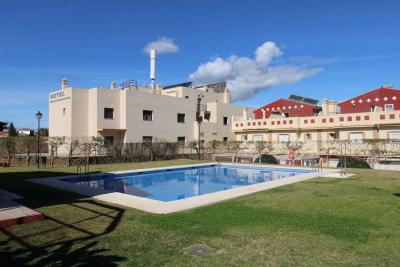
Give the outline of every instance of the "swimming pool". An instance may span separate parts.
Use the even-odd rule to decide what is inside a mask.
[[[208,164],[210,165],[194,166],[147,171],[136,171],[119,174],[107,174],[84,177],[63,178],[62,181],[82,187],[94,188],[103,190],[109,192],[117,192],[159,201],[167,202],[189,198],[251,185],[283,179],[298,175],[310,173],[314,171],[307,169],[277,168],[264,166],[262,167],[241,165],[223,164]]]

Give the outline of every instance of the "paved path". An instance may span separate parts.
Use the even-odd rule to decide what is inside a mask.
[[[1,189],[0,190],[0,228],[6,228],[11,226],[17,224],[29,223],[44,219],[44,215],[41,213],[26,207],[14,201],[14,199],[19,199],[19,196]]]

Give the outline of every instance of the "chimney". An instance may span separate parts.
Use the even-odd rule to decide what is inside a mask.
[[[322,104],[322,111],[324,115],[329,115],[336,114],[337,112],[337,102],[333,100],[331,100],[323,99]]]
[[[151,85],[151,89],[157,89],[155,88],[156,70],[156,51],[155,49],[151,49],[150,52],[150,75]]]
[[[231,102],[231,98],[230,91],[228,88],[225,88],[224,93],[223,99],[223,103],[228,104],[232,103]]]
[[[243,108],[243,120],[247,120],[247,108]]]
[[[117,89],[117,85],[114,81],[112,82],[111,83],[111,88],[109,89],[113,90]]]
[[[161,95],[162,93],[163,88],[162,85],[158,84],[157,84],[156,88],[157,88],[156,92],[157,90],[157,94]]]
[[[65,90],[68,86],[68,80],[65,78],[63,78],[61,82],[61,90]]]

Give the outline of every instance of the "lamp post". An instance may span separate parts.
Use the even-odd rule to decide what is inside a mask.
[[[198,158],[200,161],[201,157],[201,151],[200,153],[201,145],[201,131],[200,126],[201,128],[201,123],[203,119],[200,115],[201,113],[201,103],[203,97],[204,97],[201,93],[199,96],[198,94],[197,103],[196,116],[196,120],[198,124]]]
[[[40,168],[40,121],[42,117],[42,114],[39,110],[36,114],[36,118],[38,122],[37,137],[37,167]]]
[[[200,127],[201,123],[201,119],[200,115],[201,109],[200,111],[201,101],[201,96],[199,95],[197,99],[197,105],[196,118],[198,125],[198,156],[198,160],[200,160],[200,156],[201,138],[200,136],[201,132]]]

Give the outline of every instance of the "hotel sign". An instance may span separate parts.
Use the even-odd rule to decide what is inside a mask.
[[[70,99],[70,97],[65,95],[66,94],[62,91],[58,91],[60,92],[56,92],[51,94],[50,93],[49,102],[52,103],[63,101],[69,99]]]

